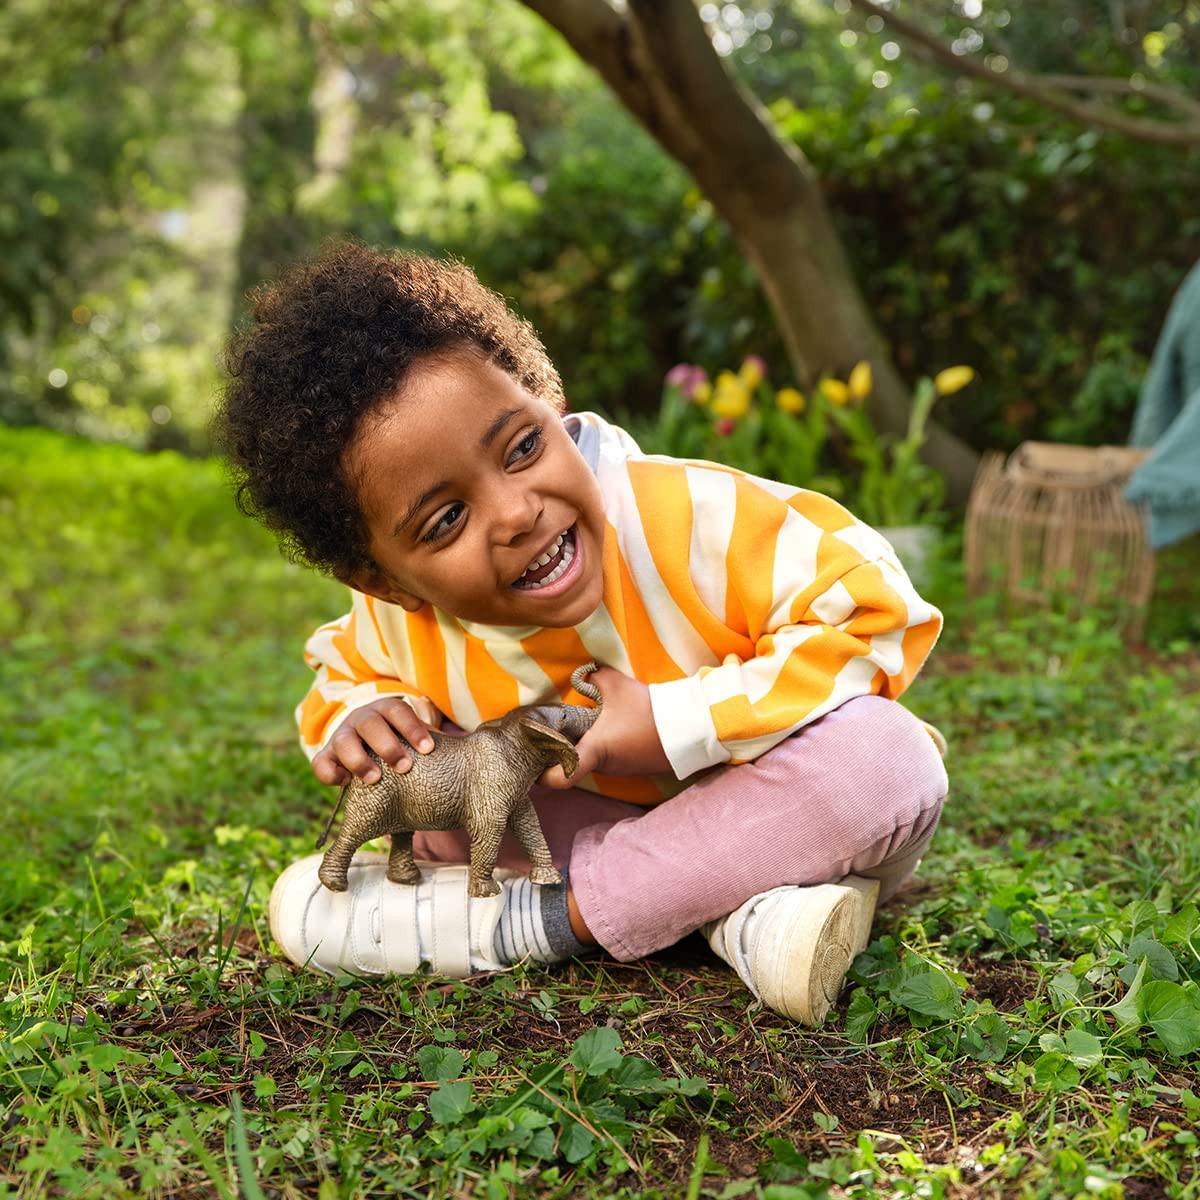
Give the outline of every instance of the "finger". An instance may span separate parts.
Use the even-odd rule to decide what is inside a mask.
[[[556,789],[564,789],[571,786],[562,767],[557,764],[546,769],[538,779],[538,783],[543,786]]]
[[[391,726],[396,730],[420,753],[428,753],[435,747],[427,726],[405,701],[397,699],[377,705],[375,710],[383,715]]]
[[[381,776],[380,768],[370,756],[362,739],[355,729],[343,726],[334,735],[327,748],[349,773],[366,783],[375,783]]]
[[[544,772],[542,778],[548,787],[562,789],[573,787],[580,780],[591,774],[594,770],[600,757],[598,752],[588,747],[584,738],[577,746],[578,766],[572,774],[568,775],[561,764],[555,764]]]
[[[399,773],[403,773],[411,767],[412,753],[390,723],[381,712],[365,713],[356,724],[354,731],[360,740],[383,761]]]
[[[348,782],[351,777],[350,773],[341,765],[327,748],[314,757],[311,764],[314,773],[320,782],[327,785],[339,785]]]

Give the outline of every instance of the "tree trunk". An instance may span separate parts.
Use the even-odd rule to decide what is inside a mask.
[[[562,34],[581,57],[593,67],[652,136],[687,169],[727,223],[757,273],[774,312],[799,382],[808,387],[825,371],[844,377],[861,358],[871,361],[874,381],[870,410],[878,429],[904,435],[911,400],[858,288],[810,164],[796,147],[779,140],[763,107],[733,80],[716,54],[691,0],[629,0],[623,13],[604,0],[522,0]],[[943,474],[952,504],[966,501],[978,457],[962,440],[932,423],[922,458]]]

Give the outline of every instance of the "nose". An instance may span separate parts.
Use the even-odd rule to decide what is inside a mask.
[[[543,507],[540,493],[524,484],[513,480],[499,489],[492,526],[495,543],[502,545],[516,545],[538,527]]]

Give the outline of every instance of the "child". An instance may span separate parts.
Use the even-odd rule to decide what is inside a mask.
[[[276,531],[289,552],[352,587],[351,612],[315,631],[305,651],[317,679],[297,710],[302,744],[323,784],[379,777],[369,750],[401,772],[431,746],[426,727],[472,728],[518,705],[557,699],[587,704],[569,685],[572,669],[594,658],[604,712],[580,742],[577,774],[550,768],[531,793],[564,884],[533,886],[523,852],[506,834],[499,897],[467,900],[465,834],[417,834],[423,881],[409,888],[385,881],[386,855],[359,852],[345,893],[330,893],[317,882],[317,854],[288,867],[271,893],[270,929],[290,959],[327,971],[385,974],[431,968],[457,977],[530,958],[558,962],[598,945],[623,962],[647,955],[698,929],[764,1004],[803,1023],[820,1023],[868,936],[875,906],[911,875],[933,834],[947,789],[939,735],[896,703],[940,633],[941,615],[917,595],[887,542],[827,497],[710,463],[643,455],[628,434],[593,413],[567,415],[560,380],[533,330],[461,265],[351,245],[335,248],[256,294],[256,324],[233,340],[220,427],[240,478],[238,504]]]

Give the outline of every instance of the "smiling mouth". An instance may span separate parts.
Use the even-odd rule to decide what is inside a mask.
[[[511,586],[521,590],[535,590],[556,582],[568,569],[576,553],[576,528],[572,526],[559,536],[525,571]]]

